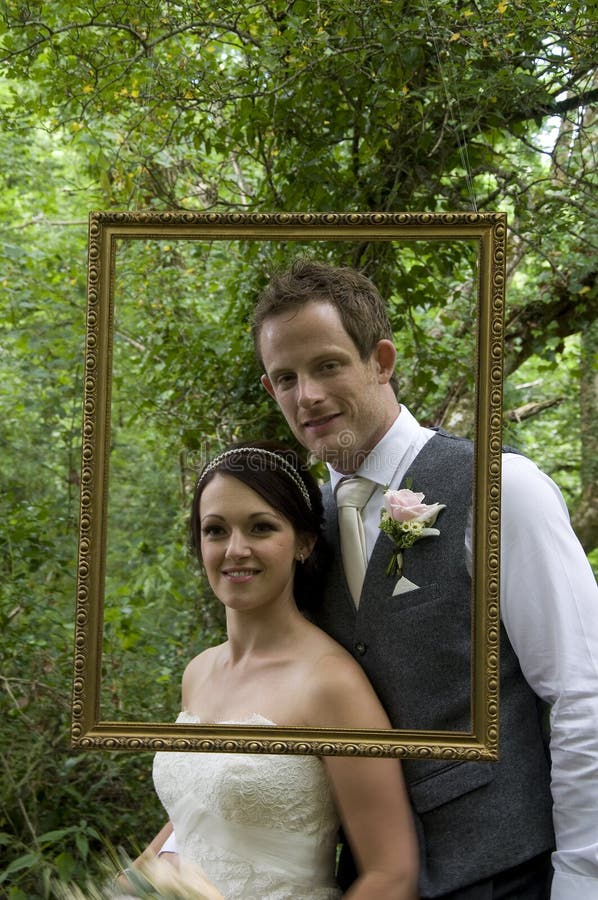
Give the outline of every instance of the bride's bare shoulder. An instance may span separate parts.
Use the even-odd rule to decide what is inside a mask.
[[[314,642],[314,652],[309,661],[307,677],[310,689],[309,693],[312,719],[316,726],[320,722],[327,726],[342,728],[353,728],[357,727],[382,729],[390,727],[387,716],[364,671],[351,654],[329,636],[322,633],[324,638]]]
[[[318,627],[310,623],[310,634],[309,632],[311,650],[310,657],[318,660],[319,665],[332,666],[345,666],[355,671],[356,677],[361,677],[363,673],[361,668],[352,655],[340,644]]]
[[[183,678],[183,685],[186,680],[198,678],[205,674],[207,675],[217,663],[222,653],[223,644],[221,644],[204,650],[192,659],[187,665],[184,671]]]

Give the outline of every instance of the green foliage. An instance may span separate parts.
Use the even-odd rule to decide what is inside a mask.
[[[146,756],[71,753],[68,738],[77,533],[87,211],[94,208],[358,211],[504,209],[510,216],[505,370],[506,439],[530,455],[562,485],[576,521],[596,519],[588,459],[595,419],[588,383],[596,305],[595,24],[591,3],[499,2],[311,0],[91,2],[7,0],[0,9],[0,615],[3,664],[0,817],[0,839],[7,862],[0,889],[13,899],[51,896],[53,885],[103,873],[100,863],[108,839],[134,854],[163,823]],[[254,299],[272,267],[315,248],[294,243],[124,244],[117,257],[110,495],[102,706],[112,717],[171,718],[177,710],[181,671],[193,652],[222,637],[222,614],[187,551],[187,510],[197,468],[218,448],[237,437],[289,437],[281,417],[260,386],[248,328]],[[424,421],[470,434],[472,422],[472,247],[331,242],[317,246],[319,257],[365,270],[387,298],[399,354],[400,395]],[[585,384],[584,415],[577,401]]]
[[[295,0],[288,4],[262,1],[242,6],[232,0],[166,3],[152,0],[143,4],[124,2],[101,7],[55,3],[39,17],[28,3],[7,3],[3,53],[15,100],[7,115],[13,124],[48,109],[85,149],[110,201],[117,204],[191,206],[229,205],[310,210],[437,208],[471,203],[471,188],[514,178],[499,171],[508,150],[501,139],[511,133],[528,138],[549,112],[557,113],[561,89],[592,95],[594,59],[590,11],[581,3],[572,24],[570,5],[560,2],[454,4],[421,0],[407,4]],[[474,186],[462,169],[467,153]],[[35,85],[22,81],[26,72]]]
[[[578,425],[579,411],[575,387],[579,381],[580,351],[579,336],[567,340],[561,352],[554,352],[551,359],[544,356],[530,357],[507,381],[505,387],[505,404],[507,408],[520,411],[518,415],[524,418],[507,421],[505,428],[505,441],[520,450],[532,459],[559,484],[570,507],[573,509],[581,491],[580,471],[581,441]],[[526,413],[530,405],[544,406],[535,418],[533,430],[527,427]],[[559,433],[559,454],[554,453],[554,434]]]

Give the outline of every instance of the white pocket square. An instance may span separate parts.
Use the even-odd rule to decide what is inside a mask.
[[[396,596],[405,593],[418,589],[420,587],[408,579],[403,576],[397,581],[392,596]]]

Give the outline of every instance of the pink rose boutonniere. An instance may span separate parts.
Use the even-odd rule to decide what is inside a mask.
[[[403,563],[402,550],[410,548],[418,540],[425,537],[438,536],[441,532],[436,528],[430,527],[434,524],[438,515],[446,505],[438,503],[428,504],[422,503],[425,495],[407,489],[387,490],[384,495],[384,507],[381,512],[380,529],[394,541],[395,548],[386,571],[387,576],[397,573],[401,576]]]

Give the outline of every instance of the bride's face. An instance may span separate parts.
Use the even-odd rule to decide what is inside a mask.
[[[227,608],[239,610],[257,609],[273,603],[293,601],[293,578],[297,558],[306,548],[295,532],[289,521],[250,488],[232,476],[218,474],[206,486],[201,496],[199,508],[202,558],[209,582],[215,594]]]

